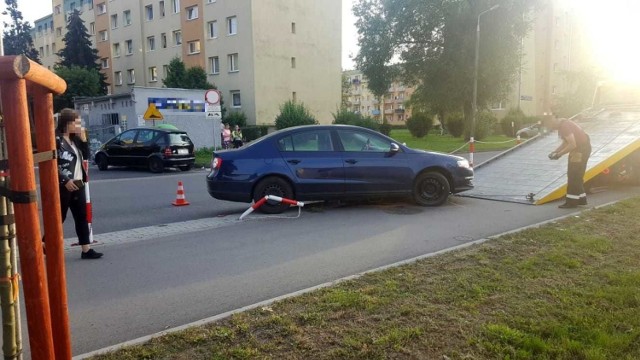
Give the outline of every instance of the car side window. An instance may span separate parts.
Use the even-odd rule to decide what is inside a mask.
[[[128,145],[132,144],[136,135],[137,131],[135,130],[124,131],[119,137],[119,141],[123,144]]]
[[[370,133],[352,130],[339,130],[338,132],[339,138],[345,151],[350,152],[389,152],[391,144],[388,140]]]
[[[145,144],[150,142],[156,137],[157,133],[156,131],[149,129],[143,129],[138,131],[138,135],[136,139],[136,144]]]
[[[312,151],[316,152],[323,151],[334,151],[331,138],[331,134],[329,130],[320,130],[318,131],[307,131],[294,134],[281,138],[278,142],[278,148],[282,151]]]

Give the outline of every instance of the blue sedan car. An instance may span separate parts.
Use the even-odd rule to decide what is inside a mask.
[[[284,129],[265,136],[239,149],[214,152],[210,172],[207,176],[207,188],[210,195],[216,199],[241,202],[257,201],[267,195],[274,195],[300,201],[361,198],[387,196],[409,196],[418,204],[424,206],[437,206],[445,203],[450,194],[472,189],[473,171],[466,159],[457,156],[411,149],[380,133],[362,127],[343,125],[312,125]],[[263,213],[279,213],[287,209],[289,205],[269,201],[259,208]]]

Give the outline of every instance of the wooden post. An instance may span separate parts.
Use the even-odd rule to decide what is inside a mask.
[[[39,163],[39,172],[41,192],[41,198],[47,259],[46,263],[47,275],[54,343],[56,359],[72,359],[71,342],[71,335],[68,314],[68,305],[64,256],[63,229],[61,219],[60,196],[58,183],[57,160],[53,159]],[[56,149],[54,122],[53,115],[53,98],[50,92],[39,86],[33,86],[34,114],[36,129],[36,140],[39,153],[55,153]]]
[[[28,117],[26,86],[24,79],[13,79],[0,76],[2,89],[1,97],[5,123],[10,172],[11,176],[11,191],[21,196],[13,199],[24,292],[28,329],[32,359],[37,360],[55,360],[49,302],[45,274],[37,201],[31,138]]]

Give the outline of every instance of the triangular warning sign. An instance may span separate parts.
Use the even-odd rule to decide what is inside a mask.
[[[144,114],[143,119],[148,120],[163,120],[163,116],[156,107],[154,103],[150,103],[148,107],[148,108]]]

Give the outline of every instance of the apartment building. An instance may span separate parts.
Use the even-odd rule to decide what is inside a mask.
[[[58,50],[64,45],[62,38],[66,30],[66,18],[71,10],[79,9],[99,54],[102,70],[105,74],[112,94],[128,93],[134,86],[151,87],[162,87],[169,62],[175,57],[179,57],[187,67],[200,66],[206,70],[209,82],[214,83],[222,93],[226,108],[230,111],[243,111],[251,124],[273,124],[281,104],[290,99],[304,102],[320,123],[332,122],[331,113],[340,102],[341,46],[341,0],[310,1],[306,0],[148,0],[53,0],[53,15],[36,21],[36,28],[48,21],[47,29],[54,27],[54,34],[48,39],[50,47]],[[37,50],[42,47],[41,55],[46,66],[56,62],[55,52],[46,53],[45,36],[35,37]]]
[[[372,117],[378,120],[382,120],[381,111],[384,113],[384,119],[393,125],[402,124],[412,115],[410,109],[406,108],[405,103],[409,100],[415,89],[407,86],[398,81],[393,82],[382,100],[382,107],[380,102],[372,92],[367,87],[368,81],[361,71],[357,70],[349,70],[342,73],[349,85],[345,95],[347,97],[346,102],[347,107],[353,112]]]

